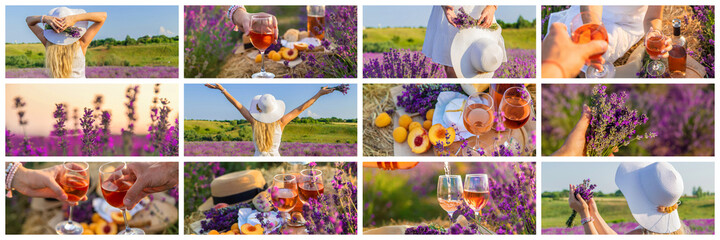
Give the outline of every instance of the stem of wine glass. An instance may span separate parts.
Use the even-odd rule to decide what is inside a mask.
[[[448,211],[449,216],[450,220],[451,225],[454,221],[453,216],[454,211],[452,212]]]
[[[127,217],[127,210],[125,209],[121,210],[123,211],[123,215],[125,226],[125,231],[128,232],[130,231],[130,229]]]
[[[474,211],[475,215],[475,220],[478,222],[480,222],[480,218],[479,213],[481,212],[477,211]]]
[[[73,206],[69,206],[69,211],[68,222],[71,226],[73,222],[72,219]]]
[[[261,72],[265,72],[264,65],[264,50],[262,50],[260,51],[261,57],[261,63],[262,61],[261,68]]]

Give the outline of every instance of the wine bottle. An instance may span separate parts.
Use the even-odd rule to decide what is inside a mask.
[[[669,72],[671,77],[676,78],[685,78],[686,66],[687,55],[686,48],[686,42],[685,38],[681,34],[681,21],[678,19],[673,19],[673,30],[672,43],[673,47],[669,53],[668,61],[669,65]]]

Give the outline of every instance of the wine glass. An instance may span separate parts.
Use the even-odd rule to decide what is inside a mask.
[[[666,70],[666,66],[663,62],[658,60],[664,53],[662,52],[665,47],[666,37],[660,30],[652,29],[652,27],[645,37],[645,46],[647,54],[653,58],[651,62],[647,65],[646,70],[649,75],[655,77],[659,77],[663,75]]]
[[[325,6],[321,5],[307,5],[307,28],[310,35],[309,36],[317,38],[322,41],[324,37],[325,21]]]
[[[317,169],[305,169],[300,172],[300,179],[298,183],[299,193],[299,197],[302,202],[305,203],[309,202],[310,199],[314,199],[317,200],[319,196],[324,193],[324,187],[322,175],[322,171]]]
[[[261,71],[252,75],[252,78],[273,78],[276,76],[272,73],[266,72],[264,66],[264,52],[271,44],[275,43],[277,38],[275,24],[276,24],[275,19],[272,15],[266,14],[259,14],[257,15],[252,15],[250,21],[251,19],[251,29],[249,35],[251,42],[260,52],[261,58],[262,60]]]
[[[607,31],[602,22],[602,20],[596,13],[587,11],[588,12],[582,12],[574,17],[570,24],[573,42],[577,44],[583,44],[595,40],[603,40],[608,43],[608,36]],[[604,64],[601,57],[605,52],[591,56],[588,60],[590,64],[587,69],[585,74],[586,78],[601,78],[612,77],[615,71],[614,67],[611,63],[605,62]],[[602,65],[602,70],[595,67],[593,66]]]
[[[287,223],[291,225],[290,217],[288,213],[296,206],[298,199],[298,195],[297,182],[296,178],[294,174],[278,174],[273,177],[273,185],[269,191],[273,204],[282,214]]]
[[[500,103],[504,94],[508,88],[513,87],[521,87],[525,85],[521,84],[490,84],[490,89],[489,93],[493,98],[494,103]],[[495,106],[494,110],[496,110],[497,111],[499,106]]]
[[[73,205],[82,199],[86,194],[89,187],[88,163],[84,162],[63,162],[63,167],[56,177],[56,181],[68,197],[67,201],[73,204]],[[77,235],[83,233],[83,227],[78,222],[74,222],[72,219],[73,206],[69,205],[69,211],[68,220],[58,223],[55,227],[56,233],[62,235]]]
[[[471,207],[475,213],[476,219],[478,221],[480,221],[480,217],[481,209],[486,205],[490,198],[489,191],[489,185],[488,178],[487,174],[467,174],[465,178],[465,182],[464,187],[463,196],[465,203]]]
[[[480,135],[489,131],[492,127],[495,119],[494,112],[494,100],[488,93],[478,92],[470,95],[466,101],[462,116],[464,125],[467,131],[476,136],[476,143],[474,148],[475,150],[479,149]]]
[[[503,95],[499,108],[503,116],[503,125],[510,130],[509,136],[512,141],[512,132],[514,129],[518,129],[524,126],[528,122],[531,111],[530,101],[532,100],[530,94],[525,87],[512,87],[507,89]]]
[[[439,204],[449,215],[451,224],[453,221],[454,223],[453,214],[462,203],[463,186],[460,175],[440,175],[438,179],[437,190],[437,195]]]
[[[127,166],[126,162],[109,162],[100,166],[99,171],[101,186],[103,196],[109,205],[122,210],[125,225],[125,229],[119,232],[118,235],[144,235],[145,233],[142,229],[130,227],[127,219],[127,209],[124,204],[124,199],[127,192],[133,185],[137,179],[135,175]]]

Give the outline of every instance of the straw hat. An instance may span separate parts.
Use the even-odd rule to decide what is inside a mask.
[[[505,53],[502,42],[502,37],[494,34],[499,35],[499,30],[493,30],[474,28],[467,28],[459,31],[455,36],[452,42],[450,52],[452,66],[458,78],[492,78],[495,70],[497,70],[506,59]]]
[[[285,105],[284,101],[280,100],[276,100],[274,96],[270,94],[266,94],[262,95],[258,95],[254,97],[251,103],[251,106],[249,110],[254,119],[264,123],[272,123],[277,121],[281,119],[285,112]]]
[[[211,191],[212,197],[208,198],[203,204],[198,207],[198,210],[203,211],[207,210],[220,203],[224,203],[231,205],[238,203],[247,202],[253,199],[258,194],[266,190],[267,186],[266,182],[261,172],[256,170],[244,170],[246,171],[241,171],[229,173],[214,179],[211,183]]]
[[[628,162],[621,163],[617,170],[615,178],[615,182],[625,197],[632,214],[635,219],[643,228],[656,233],[668,233],[675,232],[683,226],[678,214],[677,207],[678,201],[683,194],[684,188],[682,176],[677,172],[673,166],[665,162],[648,163],[644,162]]]
[[[69,45],[77,41],[84,35],[87,30],[89,22],[85,21],[77,21],[73,27],[78,28],[80,33],[77,37],[73,37],[70,33],[64,32],[57,33],[52,29],[46,29],[42,32],[47,41],[57,45]],[[58,7],[50,10],[47,15],[58,18],[63,18],[69,16],[81,14],[86,13],[86,11],[82,9],[72,9],[65,7]]]

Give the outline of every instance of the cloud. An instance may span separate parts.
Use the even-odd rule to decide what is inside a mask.
[[[305,112],[307,117],[317,118],[321,118],[322,117],[318,114],[314,113],[309,110],[308,110],[306,111]]]
[[[176,34],[171,31],[167,29],[163,26],[160,26],[159,30],[159,34],[167,36],[172,36]]]

